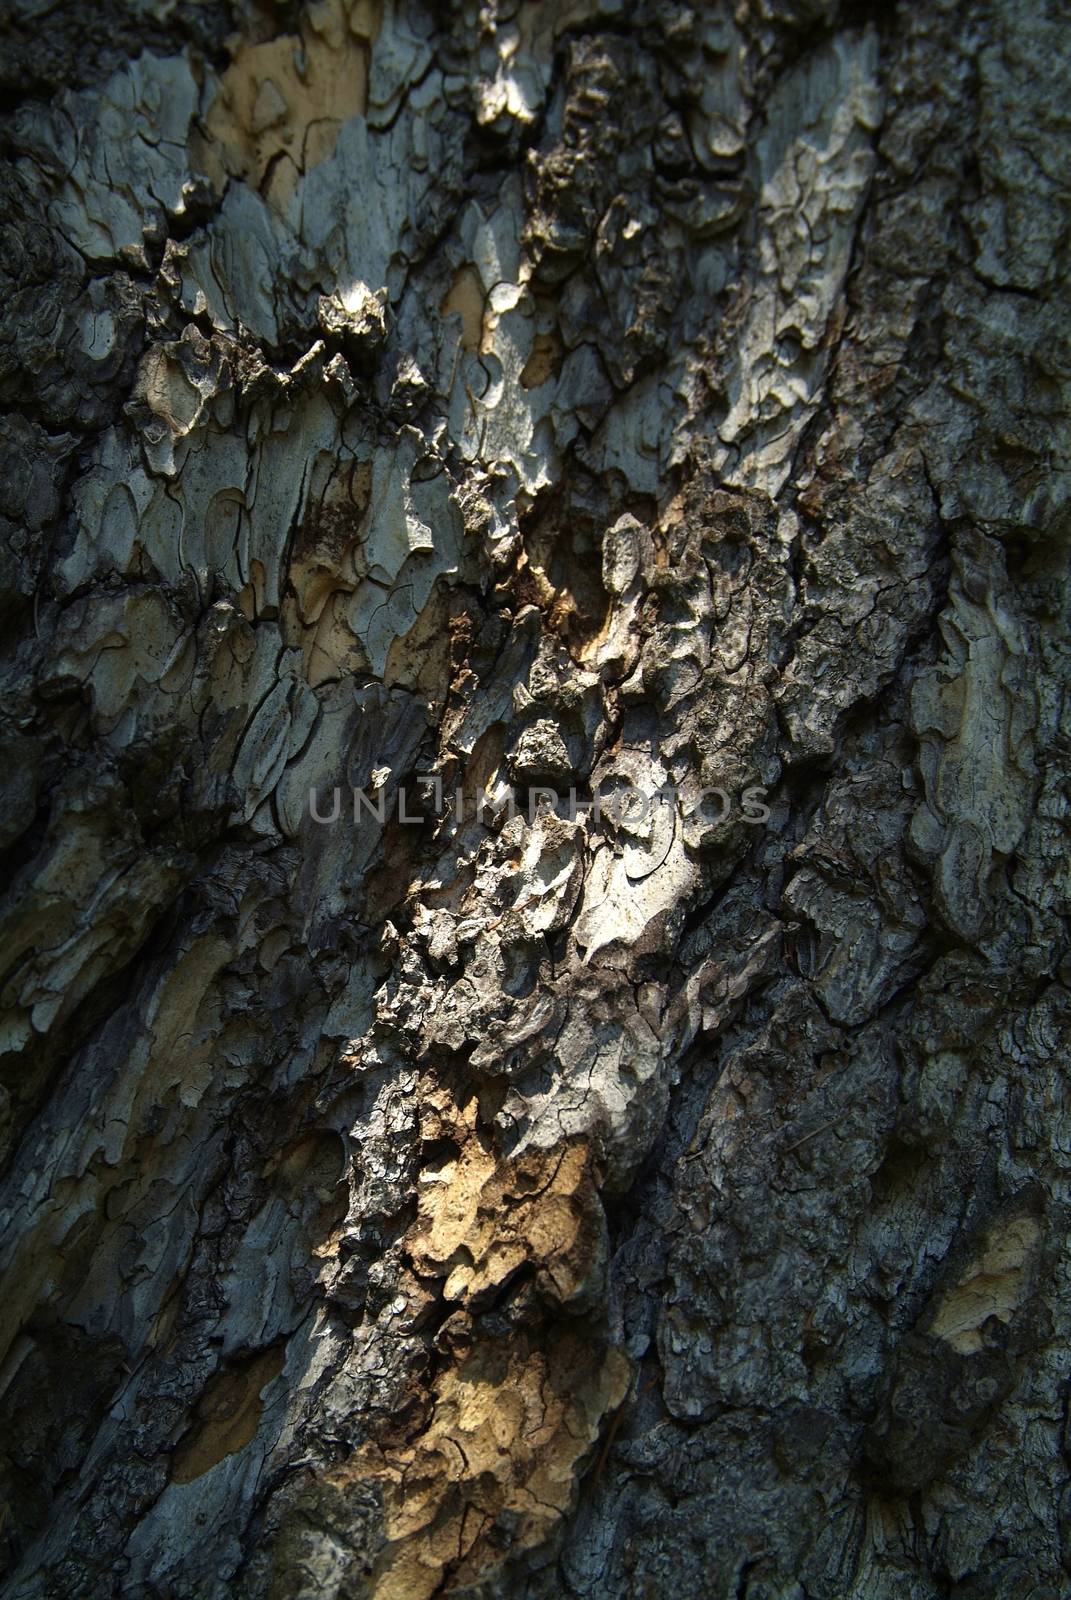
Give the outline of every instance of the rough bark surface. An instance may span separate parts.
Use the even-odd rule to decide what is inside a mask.
[[[1068,1007],[1069,630],[1068,13],[1054,0],[864,6],[817,0],[454,3],[10,0],[1,33],[0,554],[3,902],[0,1469],[7,1600],[429,1600],[429,1596],[845,1600],[1061,1600],[1071,1586]],[[617,792],[675,790],[647,816],[527,805],[534,789]],[[422,773],[466,804],[399,821]],[[743,814],[750,786],[768,792],[762,826]],[[351,787],[385,801],[352,821]],[[720,821],[699,796],[716,787],[731,803]]]

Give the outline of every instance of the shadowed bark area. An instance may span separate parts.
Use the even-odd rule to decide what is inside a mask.
[[[816,0],[466,2],[11,4],[0,26],[0,610],[6,646],[0,706],[0,1547],[3,1600],[558,1600],[1061,1600],[1071,1581],[1068,1387],[1069,442],[1067,17],[1054,0],[874,6]]]

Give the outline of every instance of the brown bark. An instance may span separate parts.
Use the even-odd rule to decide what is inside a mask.
[[[5,27],[0,336],[0,597],[8,644],[3,715],[0,1483],[10,1599],[511,1596],[1058,1600],[1071,1572],[1067,1470],[1068,900],[1067,19],[1038,0],[880,8],[796,0],[687,8],[658,0],[396,8],[367,1],[88,9],[16,0]],[[620,800],[666,792],[642,817]]]

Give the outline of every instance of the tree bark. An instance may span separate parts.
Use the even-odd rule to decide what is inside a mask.
[[[314,6],[14,0],[4,25],[0,349],[3,691],[0,1457],[7,1597],[16,1600],[714,1596],[734,1600],[1059,1600],[1071,1583],[1068,1089],[1068,41],[1056,0],[869,6],[848,1],[498,0],[493,6],[318,0]]]

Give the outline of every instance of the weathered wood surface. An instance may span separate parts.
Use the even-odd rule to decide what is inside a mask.
[[[0,1478],[10,1600],[695,1596],[758,1600],[1060,1600],[1071,1582],[1068,1395],[1068,305],[1068,16],[1054,0],[859,7],[812,0],[685,6],[662,0],[383,6],[9,0],[2,41],[0,408],[3,897]],[[490,798],[484,819],[314,823],[307,794],[355,785],[394,803],[420,772]],[[648,819],[508,815],[509,793],[632,786],[679,796]],[[749,784],[767,789],[770,819],[755,827],[736,803]],[[705,786],[733,797],[724,822],[694,810]]]

